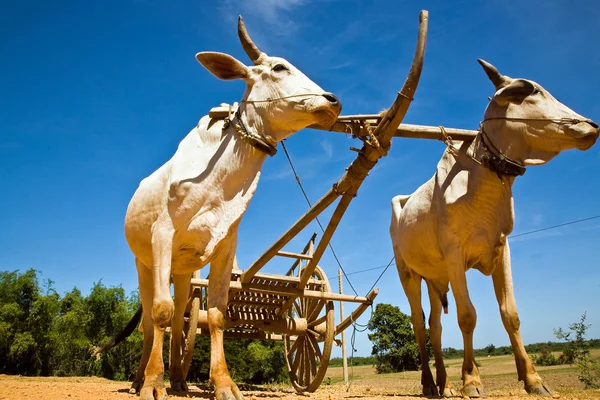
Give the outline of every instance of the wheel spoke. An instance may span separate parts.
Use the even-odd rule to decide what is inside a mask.
[[[297,358],[294,363],[297,363],[297,372],[296,377],[297,375],[298,383],[302,386],[304,386],[303,380],[304,374],[304,346],[305,348],[304,341],[303,342],[297,354]]]
[[[311,355],[309,340],[306,340],[305,349],[304,361],[305,367],[305,386],[309,386],[311,379],[311,374],[310,376],[311,370],[311,361],[313,361]]]
[[[301,337],[297,337],[297,339],[294,343],[290,348],[289,353],[292,354],[297,351],[301,341]]]
[[[309,321],[308,323],[308,327],[313,327],[318,325],[327,320],[327,315],[323,315],[323,316],[313,321]]]
[[[302,308],[301,302],[300,300],[296,300],[294,303],[294,307],[293,307],[296,313],[297,317],[302,318],[304,315]]]
[[[288,353],[288,356],[293,360],[292,365],[292,371],[297,371],[301,358],[301,350],[299,350],[295,353],[295,357],[292,352]],[[304,340],[304,337],[298,337],[297,342],[296,340],[295,347],[297,344],[297,348],[301,347]]]
[[[314,319],[317,318],[326,303],[326,301],[319,301],[314,304],[314,305],[309,312],[307,318],[309,321]]]
[[[305,297],[301,297],[303,298],[300,298],[300,302],[302,311],[302,317],[305,317],[307,314],[307,308],[306,310],[307,304],[307,300]]]
[[[310,343],[316,358],[317,358],[320,364],[322,357],[322,355],[321,350],[317,341],[316,337],[311,336],[307,336],[308,339]]]

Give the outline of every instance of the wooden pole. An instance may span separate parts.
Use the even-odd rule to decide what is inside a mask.
[[[341,333],[342,348],[343,370],[343,377],[345,385],[348,386],[348,368],[346,350],[346,337],[344,329]],[[340,268],[338,271],[339,292],[341,296],[343,294],[342,281],[342,272]],[[340,321],[344,321],[344,302],[340,300]]]
[[[381,118],[377,115],[350,115],[348,116],[340,116],[337,121],[329,130],[335,132],[350,134],[361,138],[366,132],[361,128],[365,125],[376,127]],[[401,123],[393,134],[394,137],[413,138],[430,139],[443,141],[444,139],[442,132],[439,126],[431,126],[407,124]],[[454,140],[461,141],[472,141],[479,132],[476,130],[472,130],[444,127],[446,134]]]

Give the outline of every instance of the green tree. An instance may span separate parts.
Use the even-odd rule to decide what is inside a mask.
[[[91,363],[89,351],[91,347],[91,342],[86,334],[87,328],[92,317],[86,306],[85,300],[78,289],[74,288],[71,292],[69,292],[60,300],[58,309],[51,335],[51,340],[54,351],[52,357],[52,368],[53,374],[58,376],[87,375],[91,367]]]
[[[84,306],[88,314],[86,329],[86,336],[89,340],[91,346],[97,346],[105,342],[118,332],[122,330],[132,316],[137,306],[130,303],[125,295],[124,289],[120,287],[107,288],[100,282],[94,285],[90,293],[84,300]],[[93,360],[90,369],[90,373],[111,379],[122,380],[130,379],[134,375],[141,356],[142,346],[142,335],[135,331],[125,342],[102,355],[99,360]],[[165,340],[163,353],[165,361],[168,361],[168,341]]]
[[[600,363],[591,359],[589,346],[589,342],[585,340],[585,334],[592,324],[585,324],[587,313],[583,312],[579,322],[576,322],[569,325],[570,332],[565,331],[561,328],[553,330],[557,338],[567,341],[567,346],[560,357],[564,363],[576,364],[579,370],[578,379],[588,388],[600,388]]]
[[[376,358],[376,369],[378,373],[395,372],[409,370],[418,370],[420,366],[420,359],[418,347],[413,331],[410,316],[402,313],[398,307],[387,304],[381,303],[377,305],[372,317],[368,324],[368,329],[374,333],[368,335],[369,340],[373,343],[372,353]],[[431,355],[431,348],[429,342],[429,336],[427,332],[428,354]]]
[[[3,355],[0,365],[0,370],[10,373],[16,373],[30,375],[46,374],[50,372],[49,361],[52,350],[48,339],[57,305],[58,295],[52,290],[50,282],[45,293],[41,293],[36,271],[31,269],[21,274],[17,271],[7,272],[0,272],[0,351]]]
[[[24,271],[0,272],[0,365],[0,373],[31,375],[49,375],[70,376],[95,375],[118,380],[132,379],[140,361],[142,349],[142,333],[135,331],[120,345],[101,355],[99,359],[93,358],[90,350],[103,343],[124,327],[138,308],[139,296],[136,291],[127,297],[122,287],[107,288],[100,282],[94,285],[89,295],[85,296],[76,287],[61,297],[52,287],[52,281],[46,281],[42,288],[39,283],[38,274],[35,270]],[[277,341],[225,340],[225,353],[231,373],[237,381],[253,383],[281,382],[287,380],[283,344]],[[197,337],[188,381],[204,381],[208,379],[210,363],[210,341],[208,337]],[[165,340],[163,349],[164,363],[168,363],[169,341]]]

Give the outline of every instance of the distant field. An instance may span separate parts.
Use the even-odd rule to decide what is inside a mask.
[[[522,383],[518,382],[514,359],[512,355],[478,358],[484,386],[488,395],[493,396],[515,396],[526,395]],[[420,371],[384,374],[376,374],[374,366],[357,366],[349,369],[349,373],[352,384],[370,387],[388,394],[412,394],[417,395],[421,393],[420,380]],[[535,368],[555,392],[568,398],[591,399],[600,399],[600,391],[594,390],[585,390],[583,385],[577,380],[577,367],[568,365],[558,365],[560,366],[540,367]],[[462,359],[445,360],[446,368],[454,388],[458,389],[461,385],[461,371]],[[325,378],[333,385],[342,384],[343,378],[342,367],[330,367]],[[590,351],[595,359],[600,359],[600,349],[594,349]],[[431,369],[435,373],[435,369],[432,363]]]

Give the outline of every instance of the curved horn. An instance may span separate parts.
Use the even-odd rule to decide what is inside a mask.
[[[381,118],[374,132],[378,139],[384,146],[388,146],[396,130],[402,121],[407,112],[417,88],[420,78],[423,66],[428,26],[428,10],[421,10],[419,17],[419,27],[417,40],[417,44],[411,68],[403,86],[394,102]]]
[[[241,43],[245,51],[251,60],[256,64],[259,58],[262,53],[253,42],[250,37],[247,31],[243,20],[240,15],[238,18],[238,35]]]
[[[483,68],[488,77],[494,85],[497,90],[505,86],[509,83],[508,79],[503,75],[499,73],[499,71],[491,64],[481,59],[476,59]]]

